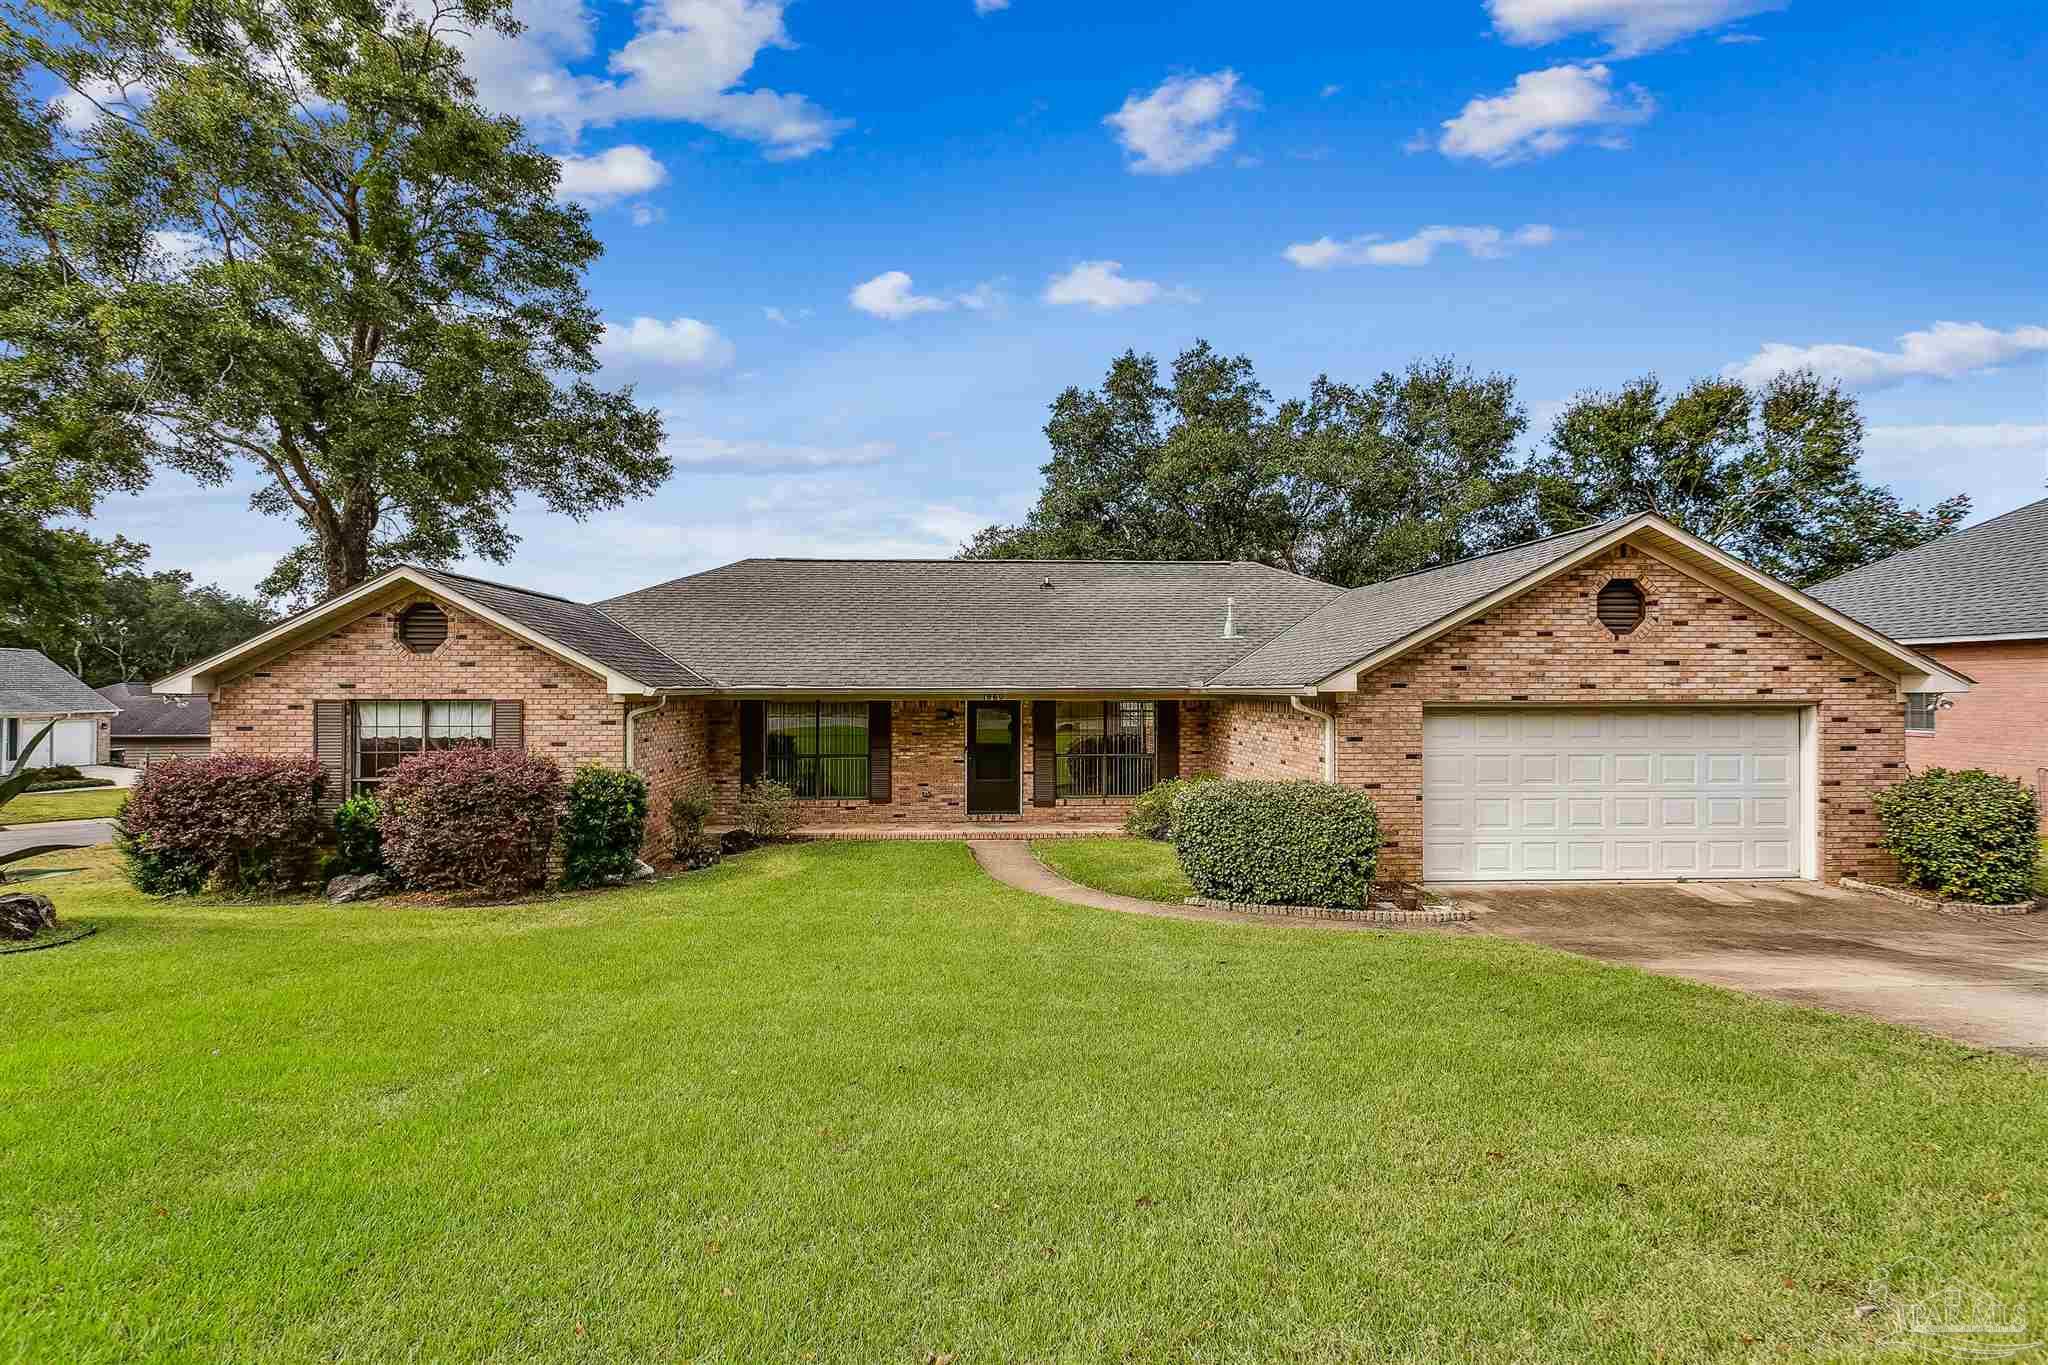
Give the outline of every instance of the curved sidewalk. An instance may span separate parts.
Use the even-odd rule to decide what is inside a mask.
[[[1035,857],[1027,841],[968,840],[968,846],[977,863],[993,879],[1014,888],[1072,904],[1141,915],[1275,928],[1318,929],[1348,932],[1430,927],[1324,919],[1305,919],[1218,910],[1129,897],[1082,886],[1054,872]]]

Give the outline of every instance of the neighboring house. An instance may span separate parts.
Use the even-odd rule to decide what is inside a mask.
[[[728,817],[743,783],[771,777],[798,790],[810,828],[911,829],[1114,824],[1132,794],[1175,774],[1321,779],[1370,792],[1381,811],[1387,877],[1554,879],[1886,875],[1872,798],[1904,770],[1904,695],[1967,690],[1969,681],[1646,513],[1351,591],[1251,563],[748,560],[590,605],[421,567],[395,569],[155,687],[212,696],[215,750],[317,755],[333,775],[332,792],[374,790],[403,755],[444,744],[489,743],[636,768],[649,777],[657,825],[676,791],[705,782]]]
[[[172,758],[203,757],[210,751],[211,706],[207,698],[159,695],[151,691],[146,683],[124,682],[97,689],[101,696],[121,709],[112,721],[111,761],[123,767],[144,768]]]
[[[10,769],[44,725],[54,722],[55,728],[28,759],[31,766],[83,766],[107,763],[110,740],[109,720],[118,709],[75,676],[36,650],[0,647],[0,770]]]
[[[2048,801],[2048,498],[1846,574],[1810,589],[1813,596],[1869,626],[1911,645],[1975,681],[1971,693],[1942,704],[1933,694],[1909,698],[1905,720],[1907,760],[1915,767],[1983,768],[2026,782]]]

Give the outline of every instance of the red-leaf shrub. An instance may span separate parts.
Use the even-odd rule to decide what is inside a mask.
[[[324,768],[311,757],[287,759],[223,753],[202,759],[177,760],[149,767],[132,789],[120,822],[120,844],[132,880],[145,892],[196,891],[211,883],[232,891],[254,891],[296,885],[306,880],[327,824],[317,806],[327,778]]]
[[[401,762],[380,790],[383,857],[409,886],[433,889],[476,890],[507,896],[543,884],[565,792],[561,770],[549,759],[519,751],[464,746],[414,755]]]

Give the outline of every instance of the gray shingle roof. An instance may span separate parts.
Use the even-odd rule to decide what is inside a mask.
[[[120,709],[110,725],[114,739],[188,737],[206,738],[210,732],[210,700],[203,694],[185,696],[152,693],[145,684],[120,683],[97,689],[100,696]]]
[[[1609,521],[1430,570],[1421,571],[1347,591],[1267,644],[1228,667],[1210,681],[1218,688],[1242,687],[1301,686],[1315,683],[1565,556],[1608,531],[1616,523]]]
[[[111,714],[118,708],[37,650],[0,647],[0,712],[15,714]]]
[[[1863,567],[1806,590],[1809,595],[1894,639],[1937,639],[1985,635],[2048,635],[2048,499],[2042,499],[1999,517]]]
[[[415,571],[486,607],[652,688],[698,688],[710,685],[705,678],[641,638],[597,607],[542,593],[436,569],[418,567]]]
[[[999,691],[1018,690],[1188,690],[1342,593],[1330,585],[1251,562],[904,561],[751,559],[610,599],[597,606],[647,640],[731,688]],[[1221,634],[1226,598],[1233,599],[1241,637],[1226,640]]]

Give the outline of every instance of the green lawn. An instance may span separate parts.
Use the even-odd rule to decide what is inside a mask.
[[[1041,861],[1068,879],[1093,889],[1145,899],[1178,903],[1195,893],[1178,864],[1171,843],[1119,836],[1088,836],[1037,840],[1031,847]]]
[[[116,816],[120,813],[129,793],[120,788],[97,788],[70,792],[36,793],[19,796],[0,807],[0,826],[11,826],[42,822]]]
[[[102,850],[86,875],[41,882],[63,912],[104,926],[80,945],[0,959],[0,1361],[703,1361],[1294,1360],[1588,1361],[1833,1359],[1863,1352],[1886,1328],[1853,1312],[1878,1268],[1917,1255],[1903,1289],[1959,1276],[2047,1325],[2048,1072],[2036,1064],[1481,936],[1215,925],[1065,907],[989,883],[959,843],[776,847],[677,882],[496,910],[156,903],[124,891]]]

